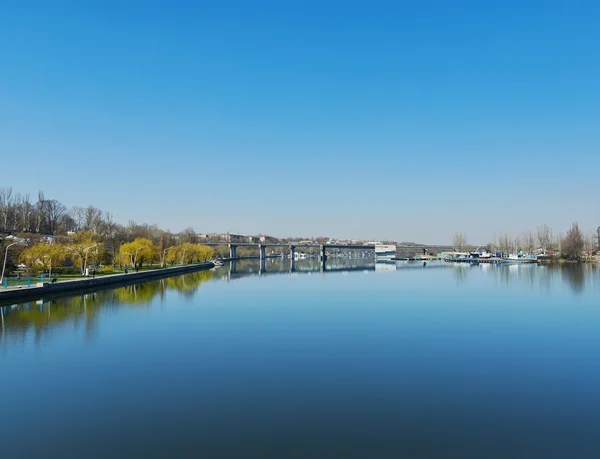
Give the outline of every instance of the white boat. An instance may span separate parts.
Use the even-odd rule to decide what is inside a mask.
[[[526,264],[533,263],[537,263],[538,259],[534,256],[525,256],[522,254],[511,254],[507,257],[503,257],[502,260],[503,263],[521,263]]]
[[[397,247],[394,245],[375,244],[375,254],[376,258],[391,258],[396,256],[397,251]]]

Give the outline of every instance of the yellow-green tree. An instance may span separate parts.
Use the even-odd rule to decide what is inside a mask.
[[[154,261],[157,256],[157,250],[152,241],[146,238],[136,238],[133,242],[122,244],[120,248],[119,255],[121,263],[126,265],[128,264],[134,267],[137,265],[141,266],[145,263],[148,264]]]
[[[165,262],[170,264],[172,265],[181,261],[181,253],[180,249],[181,247],[182,246],[178,245],[177,246],[173,246],[171,247],[166,251]]]
[[[199,245],[198,252],[198,260],[201,261],[205,261],[214,258],[215,251],[212,247],[204,245]]]
[[[97,262],[100,254],[103,248],[99,243],[95,241],[92,231],[80,231],[71,237],[69,242],[66,247],[68,256],[72,259],[74,264],[79,266],[82,275],[85,274],[85,270],[88,264],[93,262]]]
[[[62,244],[56,243],[49,243],[41,242],[25,249],[20,255],[20,259],[27,267],[30,273],[35,274],[41,272],[49,272],[50,276],[52,273],[52,268],[58,266],[62,265],[66,258],[67,253],[65,248]]]
[[[210,247],[203,245],[186,242],[186,243],[171,247],[167,251],[165,258],[165,262],[172,264],[178,263],[183,264],[199,261],[204,261],[214,257],[214,250]]]

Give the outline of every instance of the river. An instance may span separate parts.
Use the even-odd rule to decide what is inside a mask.
[[[464,266],[439,262],[380,264],[367,260],[332,260],[323,273],[317,260],[286,261],[242,261],[216,269],[77,296],[68,296],[3,307],[0,346],[0,455],[3,459],[56,458],[160,458],[168,457],[251,458],[595,458],[600,457],[600,267],[588,265],[548,266]]]

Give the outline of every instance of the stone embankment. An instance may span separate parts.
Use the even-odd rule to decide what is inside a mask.
[[[211,268],[215,266],[212,262],[204,262],[206,263],[193,264],[182,266],[121,274],[109,275],[64,281],[56,283],[39,283],[31,287],[13,288],[4,290],[0,288],[0,304],[5,304],[19,300],[24,300],[28,298],[37,298],[53,294],[67,292],[86,291],[135,283],[183,274]]]

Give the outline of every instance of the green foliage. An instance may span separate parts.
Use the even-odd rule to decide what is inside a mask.
[[[195,244],[187,242],[170,248],[167,251],[165,259],[166,263],[173,264],[181,263],[181,264],[206,261],[214,257],[214,251],[211,247],[199,244]]]
[[[156,248],[151,240],[146,238],[136,238],[133,242],[122,244],[119,252],[120,264],[128,265],[135,267],[136,265],[141,266],[145,263],[147,264],[151,263],[157,259],[158,253]]]

